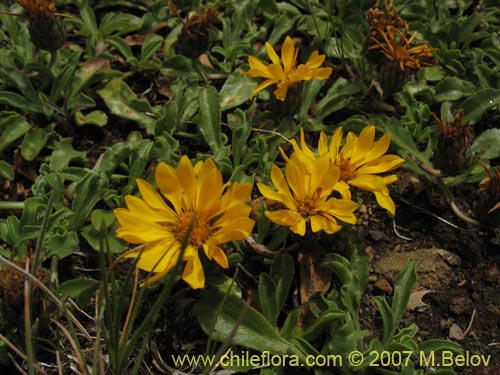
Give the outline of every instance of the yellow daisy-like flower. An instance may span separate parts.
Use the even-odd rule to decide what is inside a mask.
[[[356,218],[353,212],[357,207],[356,203],[350,200],[330,197],[340,177],[340,169],[330,165],[328,154],[313,160],[302,158],[297,154],[293,153],[287,161],[285,176],[277,166],[273,165],[271,172],[271,179],[277,191],[262,183],[257,184],[263,197],[284,205],[284,209],[273,211],[266,211],[265,215],[272,221],[280,225],[289,227],[293,232],[303,236],[306,232],[306,226],[309,222],[312,232],[324,231],[331,235],[341,229],[336,219],[352,224],[356,224]]]
[[[270,43],[266,42],[266,47],[267,53],[273,64],[266,65],[254,56],[249,56],[248,61],[251,68],[245,74],[251,77],[262,77],[267,79],[259,84],[257,88],[252,92],[251,97],[255,96],[258,92],[271,85],[275,84],[278,86],[274,92],[277,99],[284,101],[289,87],[299,82],[314,79],[326,80],[331,74],[333,68],[319,68],[325,59],[325,55],[319,55],[318,51],[314,51],[309,58],[307,62],[296,67],[296,62],[298,55],[298,50],[295,46],[291,38],[287,36],[281,50],[281,60]]]
[[[125,198],[128,208],[119,208],[113,211],[121,225],[116,232],[116,236],[134,244],[145,244],[144,248],[130,253],[126,257],[139,258],[137,265],[142,270],[157,273],[147,281],[150,283],[163,277],[174,267],[178,260],[183,242],[189,232],[189,238],[182,258],[187,262],[182,277],[193,289],[204,288],[205,278],[199,254],[202,248],[208,259],[213,260],[224,268],[228,268],[228,259],[219,245],[234,240],[244,240],[251,232],[255,222],[249,218],[251,208],[247,203],[251,190],[251,185],[234,183],[227,189],[229,183],[223,184],[222,177],[212,159],[198,162],[194,167],[187,156],[183,156],[176,170],[164,163],[159,164],[155,173],[155,178],[163,197],[148,183],[140,178],[136,180],[143,199],[130,195]]]
[[[395,205],[390,195],[387,185],[397,181],[397,175],[381,176],[376,175],[394,170],[404,163],[404,159],[396,155],[389,154],[385,156],[390,144],[390,134],[386,133],[378,141],[374,141],[375,133],[375,126],[367,125],[358,136],[351,132],[348,133],[345,145],[340,149],[342,138],[342,127],[337,128],[332,137],[328,148],[326,135],[322,132],[318,146],[318,150],[320,154],[329,152],[331,162],[338,166],[341,171],[341,175],[340,180],[344,183],[365,190],[373,192],[379,205],[394,215],[395,213]]]
[[[321,132],[318,144],[318,156],[306,145],[303,129],[301,129],[300,140],[300,146],[295,140],[291,141],[295,152],[304,159],[308,159],[312,163],[319,158],[329,154],[329,161],[340,169],[340,179],[333,189],[341,193],[343,199],[351,199],[349,185],[365,190],[373,192],[379,205],[394,215],[395,211],[395,205],[386,186],[398,180],[396,175],[378,176],[376,174],[392,171],[404,163],[404,159],[396,155],[384,155],[390,146],[390,134],[385,134],[378,141],[374,141],[375,133],[375,126],[369,125],[363,129],[358,137],[352,132],[348,133],[345,145],[340,149],[343,136],[342,127],[337,128],[332,137],[329,146],[325,132]]]
[[[379,29],[378,31],[382,39],[380,40],[376,37],[370,37],[374,44],[369,48],[372,49],[380,48],[382,53],[391,61],[396,62],[399,66],[401,70],[405,70],[406,68],[419,69],[424,65],[432,65],[424,59],[428,58],[432,58],[432,49],[426,44],[413,47],[411,45],[417,34],[417,32],[413,33],[409,38],[407,37],[409,30],[407,25],[406,25],[403,32],[393,26],[389,26],[385,29]]]

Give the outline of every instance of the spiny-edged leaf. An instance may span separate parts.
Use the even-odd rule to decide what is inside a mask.
[[[1,131],[0,142],[0,153],[12,144],[16,140],[21,137],[30,130],[31,126],[25,119],[25,118],[13,112],[1,112],[0,127]]]
[[[268,351],[275,354],[296,354],[302,356],[300,348],[280,336],[275,327],[271,325],[265,317],[256,310],[248,305],[241,299],[231,294],[225,296],[215,290],[208,290],[203,293],[200,301],[196,305],[194,311],[204,332],[217,341],[226,342],[235,328],[237,328],[232,339],[231,343],[263,352]]]
[[[198,101],[200,110],[199,115],[199,129],[205,141],[213,152],[216,153],[218,149],[223,147],[227,140],[221,129],[221,113],[219,97],[217,89],[211,85],[206,87],[200,87],[198,90]]]

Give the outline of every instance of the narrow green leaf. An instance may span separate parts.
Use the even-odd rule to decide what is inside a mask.
[[[482,132],[475,140],[472,145],[472,151],[481,155],[482,158],[491,159],[495,158],[500,157],[500,129],[496,128],[488,129]]]
[[[155,120],[143,112],[150,111],[149,105],[150,104],[143,100],[139,100],[136,95],[131,89],[123,80],[116,78],[108,82],[102,89],[98,90],[98,93],[104,101],[110,110],[112,114],[135,121],[145,126],[148,132],[152,134],[154,133]],[[146,110],[139,109],[140,106],[146,107]]]
[[[36,158],[41,151],[45,146],[49,137],[49,133],[45,129],[35,128],[37,129],[32,129],[26,133],[22,142],[21,147],[21,152],[24,159],[30,161]]]
[[[464,110],[464,114],[463,121],[471,121],[472,124],[478,122],[486,111],[496,106],[500,105],[500,89],[487,88],[477,92],[477,93],[471,96],[463,102],[461,106]]]
[[[3,128],[2,132],[0,136],[0,153],[4,151],[8,147],[16,140],[21,137],[31,129],[30,124],[21,116],[6,111],[7,115],[4,119],[0,120],[0,129]]]
[[[441,81],[436,85],[434,99],[440,102],[445,101],[453,101],[461,98],[467,96],[469,96],[476,92],[477,88],[471,83],[460,79],[455,77],[449,77]]]
[[[198,101],[200,110],[199,115],[199,121],[198,123],[200,132],[213,153],[216,153],[218,149],[222,148],[228,140],[222,132],[221,127],[221,111],[218,91],[215,87],[211,86],[206,87],[200,87],[198,90]]]
[[[204,332],[209,335],[215,340],[223,342],[227,341],[234,328],[237,328],[231,343],[263,352],[268,351],[277,354],[295,354],[301,356],[301,350],[293,343],[281,337],[276,330],[263,315],[253,308],[249,306],[242,300],[232,294],[225,296],[214,290],[207,290],[202,295],[200,302],[196,304],[194,312],[197,317]],[[220,313],[215,314],[216,310]]]
[[[14,178],[14,171],[11,165],[5,161],[4,160],[0,160],[0,176],[8,180],[13,180]]]

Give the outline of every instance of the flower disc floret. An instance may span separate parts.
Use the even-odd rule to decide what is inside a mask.
[[[131,243],[145,246],[131,252],[126,257],[139,258],[137,264],[138,268],[156,274],[146,282],[150,283],[163,277],[174,267],[182,253],[182,260],[186,262],[182,277],[194,290],[205,286],[205,277],[199,253],[201,249],[209,260],[213,260],[223,268],[229,267],[227,257],[220,245],[233,240],[243,240],[252,232],[254,221],[248,217],[252,208],[247,204],[252,185],[235,183],[230,186],[223,184],[221,175],[212,159],[198,162],[194,167],[186,156],[183,155],[176,170],[164,163],[160,163],[156,169],[155,176],[161,195],[147,182],[141,179],[136,180],[143,199],[130,195],[125,197],[127,208],[119,208],[114,211],[120,225],[116,232],[116,236]],[[182,249],[183,243],[187,244],[185,250]]]

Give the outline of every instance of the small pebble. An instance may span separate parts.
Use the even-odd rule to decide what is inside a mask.
[[[388,294],[391,294],[393,290],[392,286],[390,284],[385,278],[380,278],[382,279],[378,279],[374,284],[374,287]]]
[[[500,273],[496,265],[494,265],[484,272],[483,276],[483,280],[486,282],[494,284],[498,283],[500,278],[499,279]]]
[[[462,330],[459,325],[455,323],[451,325],[448,336],[451,338],[456,340],[459,341],[463,340],[465,336]]]

